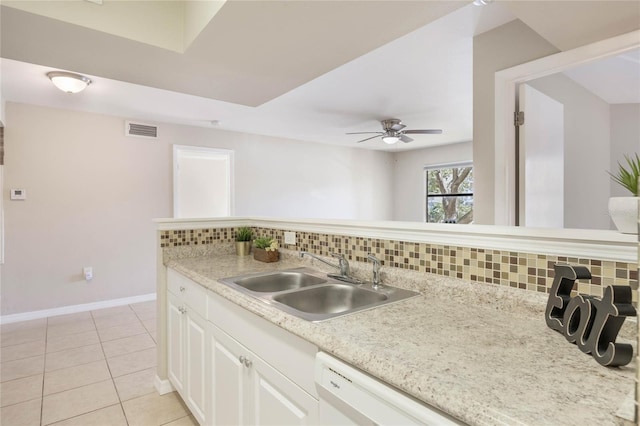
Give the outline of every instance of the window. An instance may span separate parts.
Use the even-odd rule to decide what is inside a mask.
[[[473,167],[468,164],[433,167],[425,169],[426,183],[426,221],[436,223],[454,223],[467,224],[473,222]]]

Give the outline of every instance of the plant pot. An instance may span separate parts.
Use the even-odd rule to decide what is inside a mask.
[[[252,242],[250,241],[236,241],[236,254],[239,256],[246,256],[250,254]]]
[[[254,259],[260,261],[268,263],[273,262],[277,262],[279,259],[279,253],[277,250],[273,251],[267,251],[264,249],[254,247],[253,249]]]
[[[632,234],[638,234],[638,205],[640,198],[638,197],[611,197],[609,200],[609,213],[611,218],[618,229],[621,233]]]

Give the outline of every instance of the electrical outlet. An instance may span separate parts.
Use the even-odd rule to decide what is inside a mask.
[[[291,231],[285,231],[284,234],[284,243],[287,244],[295,245],[296,243],[296,233]]]
[[[89,267],[83,267],[83,274],[85,278],[86,281],[88,281],[92,280],[93,276],[93,271],[91,266],[87,266]]]

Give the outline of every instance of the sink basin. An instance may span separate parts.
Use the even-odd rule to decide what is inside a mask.
[[[255,276],[241,277],[226,279],[225,280],[250,291],[263,293],[270,292],[277,292],[289,290],[326,283],[327,280],[299,271],[278,271],[278,272],[263,274]]]
[[[305,313],[322,314],[329,314],[340,313],[356,309],[361,307],[378,303],[387,300],[388,296],[383,293],[367,290],[353,286],[338,284],[310,288],[299,291],[276,295],[273,300]]]
[[[241,276],[225,278],[219,281],[224,284],[248,295],[271,305],[283,311],[309,321],[318,322],[391,303],[419,295],[417,292],[388,286],[384,286],[380,289],[373,289],[370,283],[358,285],[348,284],[328,276],[324,279],[324,274],[309,268],[296,268],[289,270],[249,274]]]

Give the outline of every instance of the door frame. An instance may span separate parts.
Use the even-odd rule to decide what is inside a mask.
[[[494,225],[501,225],[512,226],[516,225],[516,128],[514,124],[514,115],[517,105],[516,95],[519,84],[566,70],[573,67],[640,48],[640,30],[632,32],[555,54],[513,67],[495,73],[494,112],[495,112],[494,163]]]
[[[235,198],[234,161],[234,151],[225,149],[197,146],[181,145],[175,144],[172,146],[173,154],[173,162],[172,166],[173,182],[172,194],[173,196],[173,217],[176,218],[177,216],[179,204],[179,195],[176,191],[178,179],[177,166],[178,152],[184,152],[209,153],[214,153],[228,156],[229,160],[229,194],[228,198],[229,208],[229,216],[232,217],[235,213]]]

